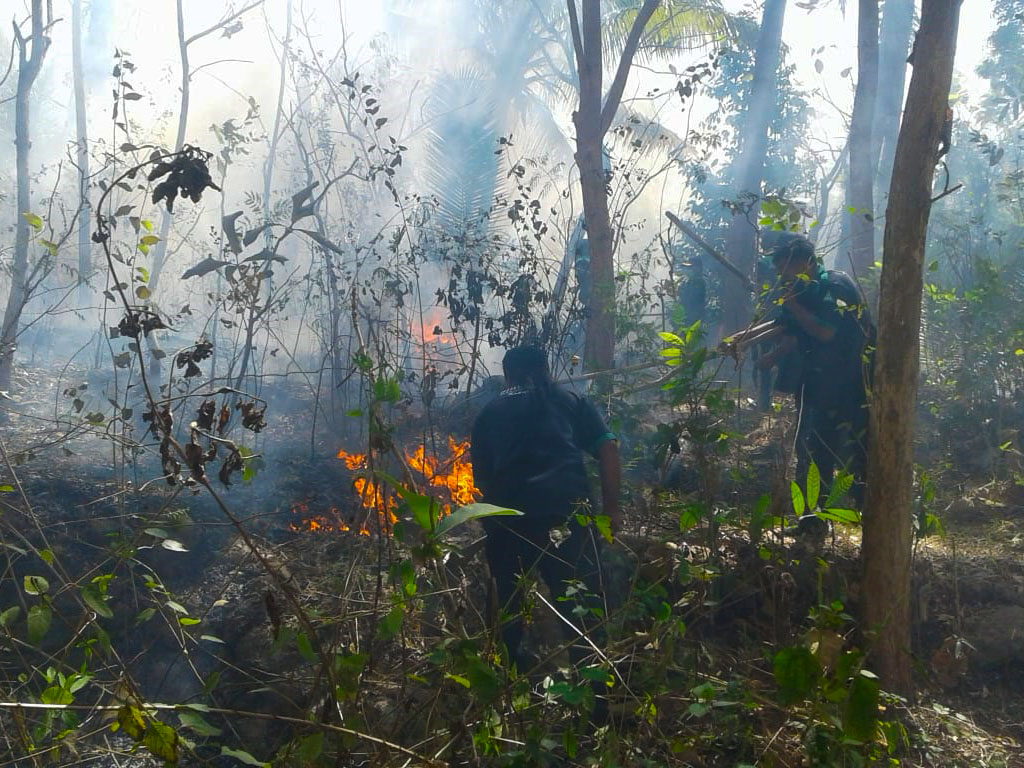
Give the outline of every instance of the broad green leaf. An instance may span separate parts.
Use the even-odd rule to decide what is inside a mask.
[[[803,493],[799,485],[795,481],[791,481],[791,494],[793,506],[796,516],[800,517],[804,514],[806,507]]]
[[[139,242],[147,246],[152,246],[159,242],[160,238],[155,235],[148,235],[141,237]]]
[[[136,286],[135,293],[136,297],[142,300],[148,300],[151,296],[151,291],[147,286],[143,285]]]
[[[397,636],[401,629],[404,618],[404,608],[400,605],[395,605],[387,615],[380,622],[378,626],[378,631],[382,640],[387,640]]]
[[[197,618],[186,617],[182,617],[178,619],[181,626],[194,626],[200,624],[201,620]]]
[[[82,587],[81,592],[83,601],[99,615],[105,618],[113,618],[114,614],[107,602],[106,597],[96,585],[92,584]]]
[[[324,735],[322,731],[302,737],[299,741],[297,751],[302,760],[310,764],[315,763],[323,752]]]
[[[467,689],[471,689],[471,684],[469,680],[462,676],[454,674],[449,673],[444,676],[449,679],[457,683],[461,686]]]
[[[177,602],[172,600],[166,601],[166,605],[173,610],[184,615],[188,616],[188,610],[184,606]]]
[[[859,524],[861,520],[861,516],[859,512],[853,509],[835,508],[827,508],[816,512],[817,516],[826,520],[831,520],[835,522],[853,525]]]
[[[805,699],[811,694],[818,682],[820,674],[820,666],[818,661],[810,650],[803,645],[781,649],[774,657],[774,673],[779,689],[780,698],[783,704],[790,705]]]
[[[852,680],[847,698],[843,726],[845,736],[861,742],[868,742],[874,738],[878,719],[879,681],[868,671],[863,671]]]
[[[46,635],[52,623],[52,611],[49,606],[43,605],[35,605],[29,608],[27,619],[28,631],[28,642],[33,645],[38,645]]]
[[[675,333],[667,332],[662,331],[658,334],[663,341],[673,344],[676,344],[681,346],[685,344],[684,340]]]
[[[296,642],[298,650],[305,660],[310,663],[315,663],[317,660],[317,655],[313,649],[312,645],[309,638],[306,633],[298,633],[296,636]]]
[[[487,517],[500,516],[522,516],[523,512],[485,503],[473,503],[458,508],[438,523],[436,530],[436,536],[443,537],[454,529],[467,522]]]
[[[43,226],[43,221],[41,217],[33,213],[27,212],[22,214],[25,219],[34,230],[40,232]]]
[[[199,713],[190,711],[179,713],[179,718],[182,727],[196,732],[203,736],[219,736],[223,731],[206,721]]]
[[[173,728],[156,720],[151,720],[143,738],[143,744],[155,757],[159,758],[172,765],[178,762],[178,748],[179,736]]]
[[[145,731],[145,721],[143,713],[135,707],[129,704],[125,704],[118,710],[117,725],[131,738],[137,742],[141,740]]]
[[[611,527],[611,518],[607,515],[598,515],[593,518],[595,527],[608,543],[613,543],[613,535]]]
[[[49,590],[49,584],[48,580],[41,576],[31,575],[25,575],[23,581],[25,592],[30,595],[41,595],[46,594]]]
[[[13,606],[1,612],[0,613],[0,628],[10,627],[17,621],[20,616],[21,608],[18,606]]]
[[[809,467],[807,472],[806,505],[808,509],[813,510],[817,507],[820,493],[820,473],[816,464],[812,462]]]

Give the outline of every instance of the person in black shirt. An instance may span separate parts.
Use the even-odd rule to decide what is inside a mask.
[[[869,358],[873,349],[875,332],[866,303],[856,283],[842,272],[825,270],[816,260],[813,243],[799,235],[781,239],[770,254],[783,286],[777,307],[779,320],[787,329],[773,352],[759,359],[757,365],[763,368],[779,365],[779,380],[787,383],[785,391],[793,391],[800,416],[796,442],[798,479],[802,482],[812,461],[818,466],[823,487],[830,487],[836,466],[843,467],[855,477],[851,495],[858,506],[862,505],[866,470],[867,391],[871,373]]]
[[[483,523],[487,536],[485,553],[496,588],[496,607],[512,617],[503,625],[502,636],[511,660],[522,666],[520,651],[523,627],[519,612],[518,576],[538,570],[555,599],[566,594],[566,582],[580,580],[592,595],[599,593],[599,543],[593,525],[581,525],[577,517],[597,515],[591,504],[583,455],[585,451],[599,460],[603,514],[609,516],[613,532],[621,526],[619,503],[620,462],[617,443],[591,402],[552,383],[543,349],[523,345],[508,351],[503,360],[506,389],[486,406],[475,421],[470,442],[474,481],[485,502],[522,511],[524,516],[484,518]],[[556,547],[550,536],[551,529],[568,524],[570,537]]]

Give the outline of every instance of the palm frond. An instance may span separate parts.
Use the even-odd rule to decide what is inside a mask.
[[[734,33],[734,23],[731,15],[724,10],[719,0],[663,0],[649,21],[636,56],[640,62],[667,58],[681,51],[699,50],[731,38]],[[602,45],[605,65],[610,68],[615,67],[626,39],[644,0],[613,0],[612,7],[604,16]]]
[[[497,113],[493,92],[493,81],[484,70],[467,65],[451,73],[442,74],[435,83],[427,107],[427,115],[431,122],[426,143],[422,177],[428,192],[438,200],[437,222],[444,228],[460,232],[479,223],[491,206],[497,185],[498,159],[494,153],[502,128],[503,116]]]

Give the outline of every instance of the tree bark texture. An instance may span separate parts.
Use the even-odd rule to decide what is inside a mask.
[[[849,182],[847,190],[847,206],[850,223],[849,264],[854,277],[862,281],[866,278],[875,259],[874,244],[874,212],[873,191],[877,156],[872,150],[872,130],[878,82],[879,55],[878,0],[858,0],[858,74],[849,137]]]
[[[872,151],[876,164],[876,199],[880,205],[883,197],[888,191],[891,179],[894,154],[904,99],[905,80],[914,16],[914,0],[885,0],[882,10],[879,55],[879,70],[884,76],[879,79],[872,132]]]
[[[580,173],[583,207],[591,253],[590,273],[591,285],[584,357],[587,370],[609,370],[614,364],[615,328],[615,286],[614,253],[602,148],[603,138],[619,105],[632,62],[647,23],[661,0],[645,0],[631,28],[607,97],[602,105],[603,62],[600,0],[582,0],[582,13],[577,17],[575,0],[568,0],[569,17],[580,80],[580,103],[573,117],[576,133],[576,160]]]
[[[906,108],[897,143],[884,232],[884,258],[881,276],[878,343],[870,419],[868,485],[864,520],[862,554],[862,625],[869,643],[869,667],[877,673],[887,689],[908,695],[912,690],[910,647],[910,601],[912,544],[911,509],[913,482],[914,427],[920,363],[920,326],[925,246],[937,149],[951,83],[960,5],[959,0],[923,0],[921,21]]]
[[[7,391],[11,386],[14,354],[21,314],[28,300],[28,253],[31,228],[23,214],[32,212],[32,206],[29,164],[31,143],[30,122],[30,100],[32,87],[39,74],[50,40],[45,35],[46,25],[42,0],[31,0],[31,36],[26,40],[15,23],[15,44],[18,56],[18,77],[15,101],[16,195],[15,248],[11,276],[11,285],[0,332],[0,390]]]
[[[762,20],[755,55],[753,76],[749,98],[742,123],[743,131],[739,139],[738,156],[732,170],[736,196],[746,193],[760,196],[768,142],[768,131],[774,116],[774,109],[777,99],[777,79],[781,56],[781,40],[787,0],[766,0],[763,7]],[[756,257],[757,232],[756,223],[758,211],[753,211],[753,223],[741,215],[734,216],[726,231],[725,253],[744,273],[752,275]],[[746,286],[741,281],[728,279],[724,293],[724,317],[727,332],[739,329],[749,321],[751,310],[751,296]]]
[[[88,190],[89,166],[86,95],[82,43],[84,23],[82,17],[82,0],[72,0],[72,25],[73,81],[75,101],[76,125],[76,163],[78,167],[79,195],[78,228],[78,267],[79,295],[80,301],[84,304],[87,290],[85,282],[91,271],[91,250],[90,227],[92,221]]]

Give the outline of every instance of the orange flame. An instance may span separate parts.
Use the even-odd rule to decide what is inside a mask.
[[[472,464],[469,458],[470,441],[457,442],[448,436],[448,457],[443,459],[427,454],[425,445],[419,445],[411,452],[405,451],[405,459],[409,467],[421,476],[423,490],[436,498],[443,513],[447,516],[456,507],[472,503],[480,498],[480,491],[474,486]],[[361,473],[353,480],[352,487],[359,498],[361,507],[369,512],[375,512],[379,530],[388,532],[398,520],[397,513],[399,502],[397,495],[385,489],[380,481],[367,475],[368,463],[366,454],[353,453],[340,449],[337,456],[350,471]],[[311,515],[305,502],[294,505],[292,512],[299,522],[292,522],[289,527],[294,531],[331,532],[352,530],[336,508],[331,508],[326,515]],[[358,529],[358,535],[370,536],[369,516]]]
[[[417,339],[424,345],[448,346],[456,343],[454,336],[444,333],[443,329],[446,318],[445,313],[441,307],[433,307],[423,316]]]

